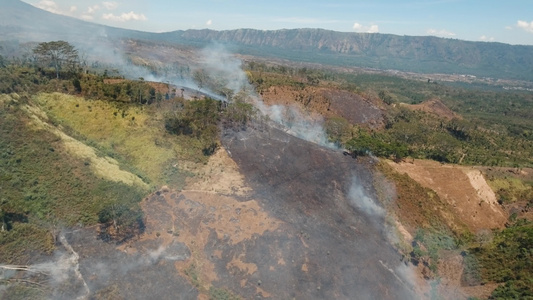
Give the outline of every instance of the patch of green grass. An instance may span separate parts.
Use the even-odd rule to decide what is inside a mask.
[[[533,185],[518,178],[508,177],[507,176],[498,178],[492,177],[487,181],[489,185],[496,193],[500,203],[510,203],[518,201],[527,201],[533,199]]]
[[[37,284],[33,285],[26,283],[20,282],[20,283],[15,280],[10,281],[5,281],[5,283],[9,283],[8,287],[4,290],[0,290],[0,297],[3,299],[30,299],[41,300],[50,299],[50,295]],[[0,287],[4,282],[0,281]]]
[[[26,264],[31,258],[33,254],[40,253],[45,253],[50,254],[54,249],[54,239],[48,227],[25,223],[14,223],[10,231],[4,231],[0,232],[0,251],[1,263],[8,264]]]
[[[241,298],[237,296],[236,296],[229,291],[225,289],[221,288],[210,287],[209,292],[209,299],[212,300],[240,300]]]
[[[200,280],[197,268],[195,264],[193,263],[191,263],[191,264],[184,272],[189,278],[191,282],[196,288],[200,288]]]

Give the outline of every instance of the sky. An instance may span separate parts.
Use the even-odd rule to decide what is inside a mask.
[[[261,1],[239,0],[196,0],[192,1],[170,0],[137,0],[109,1],[87,0],[25,0],[23,1],[43,9],[96,23],[118,27],[153,32],[165,32],[177,30],[202,29],[225,30],[243,28],[249,28],[267,30],[299,28],[320,28],[345,32],[372,32],[401,35],[422,36],[434,36],[464,40],[533,45],[533,0],[357,0],[330,1],[298,0],[277,0]]]

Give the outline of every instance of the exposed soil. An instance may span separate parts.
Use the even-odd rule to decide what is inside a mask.
[[[401,256],[390,244],[386,236],[383,216],[369,214],[356,204],[365,194],[371,197],[374,193],[369,167],[338,151],[332,151],[290,136],[282,131],[274,129],[262,131],[250,129],[242,132],[226,132],[223,141],[225,149],[220,150],[204,168],[203,178],[189,182],[188,189],[177,191],[165,187],[146,198],[142,203],[146,218],[146,234],[115,249],[123,260],[142,257],[151,258],[152,268],[159,268],[171,278],[177,276],[192,288],[182,287],[191,291],[185,298],[209,299],[210,288],[223,288],[245,299],[258,298],[291,299],[361,298],[366,299],[414,299],[417,289],[406,272],[409,268],[400,261]],[[362,195],[348,196],[354,183],[360,187]],[[226,153],[231,153],[234,164]]]
[[[374,192],[369,169],[363,164],[337,151],[325,149],[285,134],[281,131],[273,129],[262,131],[250,129],[242,132],[227,132],[223,139],[225,147],[231,152],[234,159],[266,211],[283,223],[282,235],[268,234],[257,240],[253,252],[247,252],[246,257],[251,260],[258,259],[268,264],[258,262],[258,272],[264,290],[272,294],[274,298],[349,298],[359,295],[363,298],[398,299],[414,297],[414,292],[409,280],[397,274],[397,269],[401,267],[400,256],[391,246],[385,237],[382,217],[369,215],[351,202],[348,196],[350,188],[355,182],[371,198]],[[271,254],[264,256],[257,246],[266,243]]]
[[[363,124],[372,128],[380,128],[384,126],[384,121],[382,112],[377,105],[357,94],[336,89],[309,86],[302,89],[286,86],[271,86],[268,90],[262,91],[262,99],[269,105],[277,104],[292,105],[296,102],[307,109],[327,117],[332,116],[341,116],[352,124]]]
[[[79,271],[87,285],[90,296],[96,299],[143,299],[156,297],[160,299],[209,299],[214,288],[228,291],[245,299],[259,298],[288,299],[405,299],[430,298],[430,291],[425,280],[417,281],[412,269],[401,260],[401,256],[391,244],[382,210],[368,210],[376,194],[372,172],[373,159],[354,159],[338,151],[327,149],[291,136],[280,130],[272,128],[258,129],[249,128],[245,131],[225,131],[222,140],[224,146],[197,173],[197,177],[189,182],[185,189],[180,191],[164,187],[150,195],[141,203],[145,216],[145,234],[118,246],[97,240],[95,230],[85,229],[69,233],[67,237],[74,251],[79,257]],[[451,171],[459,170],[465,181],[470,182],[466,171],[453,167]],[[74,298],[73,292],[55,298]],[[476,182],[481,180],[472,174],[471,180]],[[457,298],[463,298],[461,293],[457,293]]]
[[[413,179],[423,186],[433,190],[444,200],[449,204],[457,217],[473,232],[477,232],[484,229],[502,228],[507,221],[508,217],[506,213],[497,202],[495,194],[486,182],[482,174],[478,169],[451,165],[445,165],[434,161],[416,160],[408,161],[410,162],[389,163],[397,172],[407,174]]]
[[[195,190],[213,192],[226,195],[234,194],[239,196],[243,196],[250,193],[251,189],[244,184],[244,176],[238,171],[238,167],[234,161],[229,157],[227,151],[222,147],[211,156],[207,164],[200,169],[195,171],[198,175],[192,178],[188,179],[187,186],[187,190]]]
[[[438,116],[439,117],[449,120],[456,118],[462,118],[450,109],[439,99],[431,99],[418,104],[413,105],[405,104],[401,104],[412,110],[421,111]]]

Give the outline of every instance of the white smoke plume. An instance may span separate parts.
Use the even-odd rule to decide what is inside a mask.
[[[231,90],[234,95],[244,90],[251,91],[251,87],[245,74],[242,69],[242,62],[229,52],[223,45],[214,43],[208,46],[201,51],[201,55],[202,59],[201,66],[216,83],[219,86]]]
[[[366,193],[363,189],[362,185],[356,177],[353,177],[351,185],[348,194],[348,198],[352,206],[364,212],[370,216],[378,216],[383,217],[385,214],[385,210],[380,206],[370,197]]]
[[[288,133],[299,138],[333,149],[337,149],[337,146],[329,141],[323,126],[323,119],[321,115],[304,112],[296,106],[274,105],[269,106],[264,103],[261,98],[254,90],[252,85],[248,82],[248,78],[246,74],[242,69],[242,61],[232,54],[221,44],[213,44],[201,50],[202,58],[202,62],[201,66],[202,70],[206,72],[208,77],[219,85],[228,90],[234,95],[239,95],[246,94],[248,100],[261,114],[282,127]]]

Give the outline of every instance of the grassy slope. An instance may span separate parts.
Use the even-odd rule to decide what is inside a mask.
[[[0,191],[0,215],[4,229],[0,234],[0,255],[3,263],[27,263],[31,257],[31,253],[50,252],[54,247],[52,232],[65,226],[92,225],[102,221],[103,213],[111,207],[126,208],[134,212],[139,210],[138,203],[151,188],[141,181],[147,182],[153,187],[167,184],[179,189],[183,187],[186,177],[193,173],[183,169],[207,160],[201,151],[201,144],[194,138],[167,134],[163,125],[164,112],[172,107],[143,106],[135,104],[120,104],[95,100],[89,101],[83,98],[56,93],[44,93],[33,96],[0,95]],[[137,180],[121,180],[121,176],[131,177]]]
[[[68,132],[121,162],[151,184],[155,185],[172,184],[180,188],[184,182],[185,172],[181,168],[179,158],[200,161],[206,159],[201,156],[197,156],[196,141],[190,138],[167,134],[163,126],[163,119],[166,108],[162,107],[114,103],[97,100],[85,100],[84,98],[54,93],[56,94],[40,94],[34,98],[53,120],[59,125],[63,126]]]
[[[98,213],[108,204],[117,203],[134,206],[141,199],[145,192],[140,188],[99,178],[85,162],[70,155],[59,138],[50,131],[33,126],[31,117],[21,108],[28,100],[20,99],[16,94],[12,97],[3,95],[0,104],[0,157],[0,165],[1,213],[6,231],[0,232],[0,255],[3,263],[26,263],[35,251],[49,252],[54,247],[51,232],[65,226],[72,226],[77,224],[90,225],[98,223]]]

